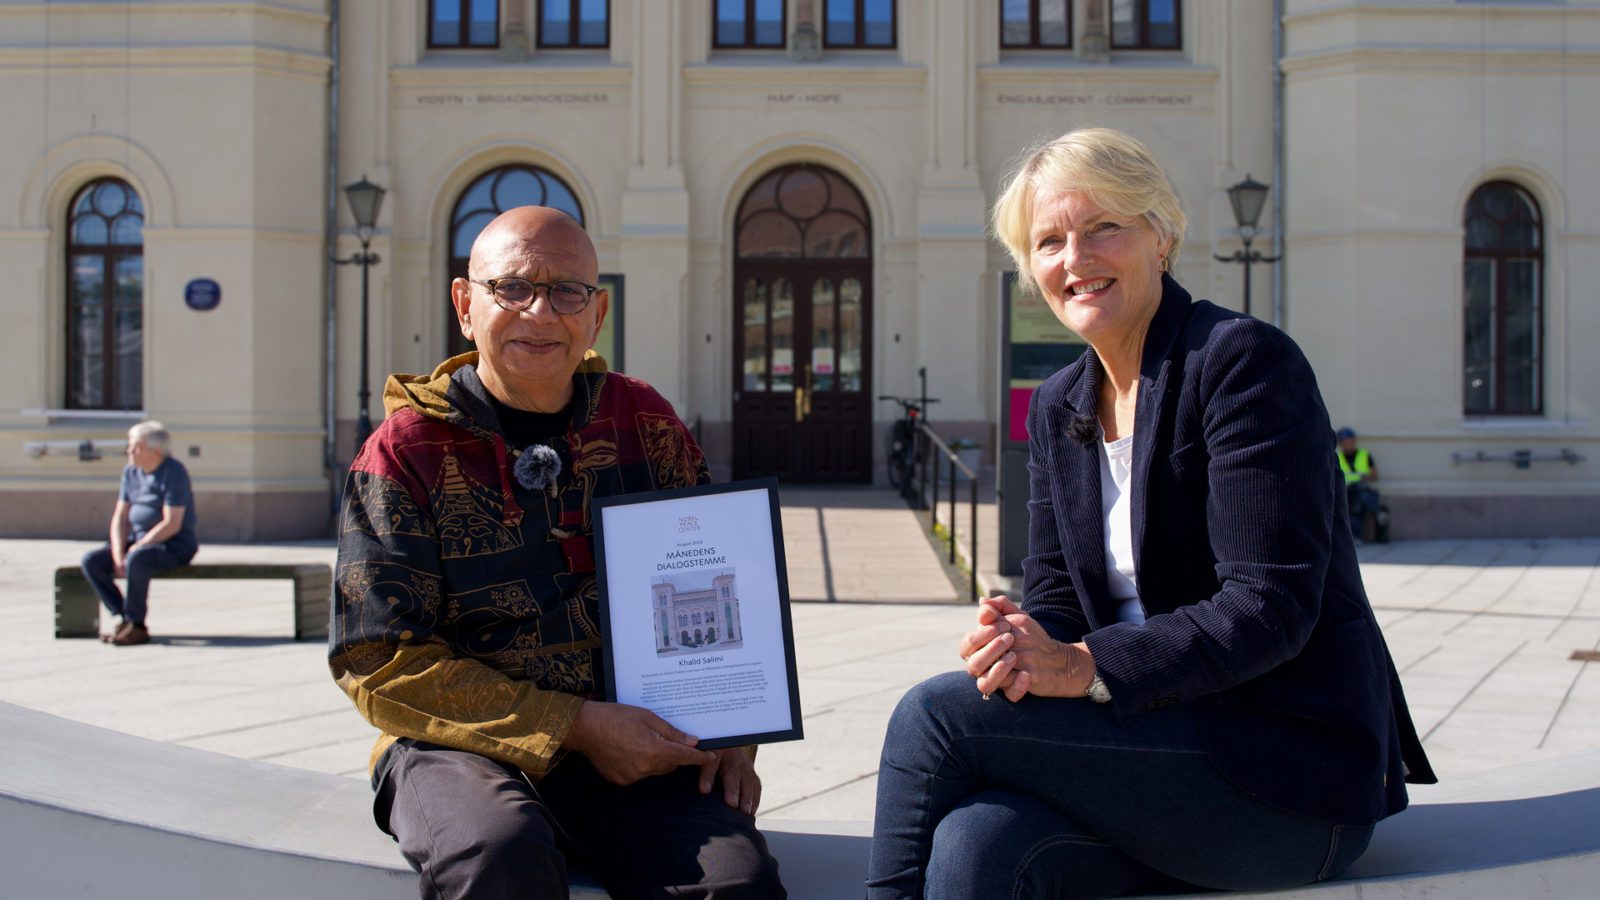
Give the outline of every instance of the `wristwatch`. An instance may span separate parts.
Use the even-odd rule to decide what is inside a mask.
[[[1096,703],[1108,703],[1111,699],[1111,692],[1100,674],[1096,672],[1086,690],[1086,696]]]

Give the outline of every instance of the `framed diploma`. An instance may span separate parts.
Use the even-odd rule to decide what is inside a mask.
[[[594,502],[594,539],[608,700],[648,708],[684,732],[696,736],[705,749],[803,738],[787,580],[776,480],[769,478],[605,498]]]

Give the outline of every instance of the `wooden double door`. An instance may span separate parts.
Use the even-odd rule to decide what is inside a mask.
[[[734,477],[739,478],[774,475],[785,481],[805,483],[871,482],[871,339],[870,260],[808,259],[804,260],[739,260],[735,270]]]

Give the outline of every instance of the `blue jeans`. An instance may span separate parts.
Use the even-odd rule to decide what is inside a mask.
[[[134,550],[125,557],[127,592],[126,599],[114,582],[114,566],[111,549],[108,544],[83,556],[81,563],[82,571],[109,612],[130,622],[144,624],[147,608],[148,584],[153,575],[188,563],[194,554],[183,555],[173,552],[164,544],[151,545]]]
[[[1217,770],[1199,744],[1191,712],[1182,705],[1147,713],[1124,728],[1110,709],[1083,699],[1026,697],[1015,705],[999,695],[985,702],[964,671],[931,678],[907,693],[891,718],[882,754],[867,894],[870,900],[1107,897],[1146,889],[1181,890],[1191,886],[1231,890],[1267,890],[1323,880],[1350,865],[1365,849],[1373,827],[1342,826],[1274,807],[1243,792]]]

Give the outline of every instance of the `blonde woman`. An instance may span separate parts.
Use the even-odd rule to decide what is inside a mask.
[[[1406,806],[1405,781],[1434,781],[1361,583],[1328,421],[1310,366],[1292,339],[1264,323],[1192,298],[1171,276],[1185,231],[1185,216],[1161,168],[1139,141],[1110,129],[1082,129],[1027,151],[993,210],[993,226],[1028,289],[1040,291],[1062,324],[1087,340],[1089,351],[1036,389],[1030,408],[1030,538],[1021,602],[988,597],[958,648],[966,670],[931,679],[907,693],[891,720],[882,756],[868,895],[873,898],[1097,897],[1190,885],[1233,890],[1271,889],[1329,878],[1363,853],[1376,821]]]

